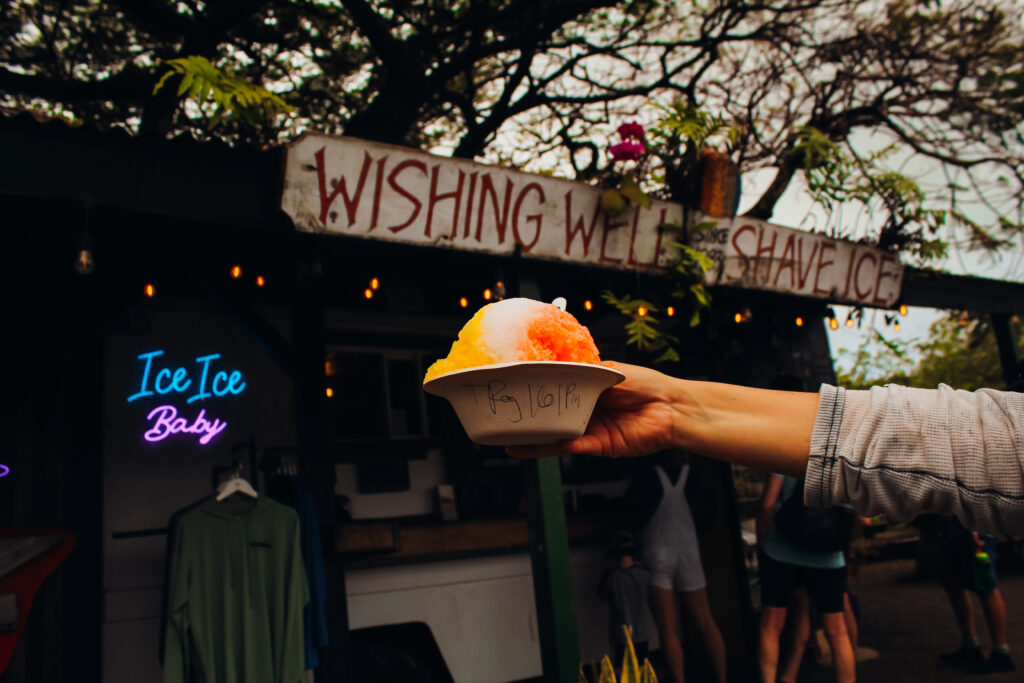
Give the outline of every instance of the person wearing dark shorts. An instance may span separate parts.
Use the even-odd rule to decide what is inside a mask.
[[[816,552],[800,547],[775,531],[772,522],[778,504],[793,495],[802,496],[802,481],[773,474],[766,483],[757,522],[757,533],[760,549],[759,558],[760,580],[762,588],[762,615],[760,627],[759,662],[763,683],[795,682],[803,647],[794,648],[796,655],[779,668],[780,637],[785,625],[790,599],[796,589],[803,588],[814,602],[822,616],[822,624],[831,649],[838,683],[852,683],[855,679],[855,660],[844,612],[847,571],[843,551]],[[808,634],[802,634],[805,644]]]
[[[996,558],[996,537],[966,530],[955,518],[945,518],[940,533],[942,548],[940,575],[962,637],[961,647],[957,650],[942,654],[941,659],[950,665],[966,665],[972,673],[991,673],[1013,671],[1015,666],[1009,652],[1006,623],[1006,607],[998,587],[995,568]],[[968,592],[974,592],[981,603],[989,630],[992,648],[986,659],[980,649],[974,622],[974,613]]]

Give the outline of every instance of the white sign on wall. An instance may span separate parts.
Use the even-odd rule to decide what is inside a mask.
[[[652,200],[650,208],[635,207],[614,219],[599,211],[600,189],[590,185],[420,152],[412,149],[337,136],[307,134],[287,147],[282,207],[299,230],[502,254],[520,250],[523,256],[616,268],[664,272],[675,254],[667,245],[672,239],[658,228],[665,223],[681,225],[685,219],[682,204]],[[877,249],[750,219],[719,220],[719,227],[693,236],[691,245],[712,256],[721,267],[709,275],[709,284],[731,285],[874,306],[892,306],[899,298],[903,270],[895,256]]]
[[[775,291],[802,296],[875,307],[891,307],[899,300],[904,270],[896,255],[873,247],[830,238],[820,234],[788,228],[749,218],[718,219],[701,217],[704,221],[718,221],[717,227],[695,233],[690,240],[691,245],[714,259],[718,267],[708,274],[708,284]]]
[[[524,256],[611,267],[659,270],[670,260],[665,237],[657,227],[663,223],[683,224],[683,206],[655,200],[649,209],[637,208],[613,219],[598,210],[600,190],[590,185],[461,160],[435,156],[405,148],[342,137],[307,135],[288,147],[282,207],[300,230],[331,233],[409,243],[509,254],[519,248]]]

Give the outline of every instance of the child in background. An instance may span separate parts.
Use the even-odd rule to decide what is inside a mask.
[[[598,594],[608,602],[609,643],[615,648],[613,664],[617,670],[622,663],[626,642],[623,625],[630,629],[637,658],[642,663],[648,651],[650,637],[647,599],[650,572],[636,563],[636,548],[630,532],[619,532],[614,538],[608,554],[614,559],[616,565],[607,571],[598,587]]]

